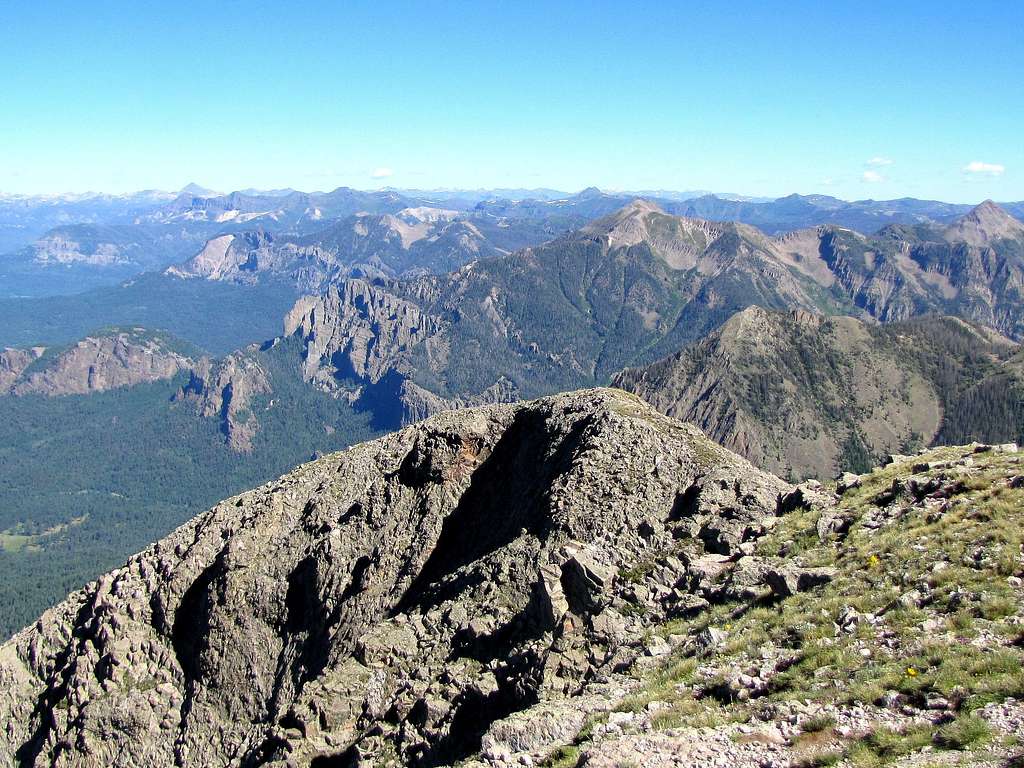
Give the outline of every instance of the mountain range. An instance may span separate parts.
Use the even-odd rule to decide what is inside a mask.
[[[167,268],[167,274],[179,277],[196,277],[242,283],[251,283],[269,276],[286,279],[305,292],[316,292],[351,275],[370,277],[391,277],[450,272],[475,259],[498,256],[560,234],[545,228],[545,223],[526,220],[504,221],[491,215],[420,206],[381,214],[360,213],[336,220],[325,228],[306,235],[277,235],[262,230],[223,235],[211,240],[190,261]]]
[[[7,443],[0,464],[10,478],[0,518],[0,567],[8,590],[3,628],[11,631],[63,593],[183,521],[196,510],[312,456],[450,409],[531,398],[609,382],[624,368],[652,367],[615,378],[667,412],[684,416],[764,467],[794,478],[862,468],[883,454],[937,441],[1007,440],[1019,435],[1017,344],[1022,332],[1022,224],[988,201],[944,224],[891,225],[872,237],[831,224],[771,236],[747,224],[675,216],[652,201],[637,200],[568,232],[548,232],[539,220],[392,202],[395,211],[344,215],[306,236],[256,228],[214,236],[196,256],[165,271],[76,296],[0,301],[0,342],[13,347],[0,357],[0,402]],[[43,466],[57,469],[29,483]],[[892,364],[900,375],[880,375]]]
[[[423,416],[449,401],[463,403],[476,398],[531,397],[584,385],[602,384],[623,367],[655,360],[712,331],[748,305],[854,316],[888,323],[934,313],[958,315],[1019,341],[1024,327],[1024,226],[993,204],[984,203],[947,226],[890,227],[873,239],[839,227],[819,227],[772,238],[747,225],[672,217],[647,201],[636,201],[621,210],[560,238],[501,257],[477,260],[450,274],[403,279],[351,279],[298,303],[286,321],[285,334],[302,338],[304,377],[324,389],[370,407],[390,426]]]
[[[821,195],[792,195],[774,200],[690,192],[603,193],[593,187],[573,195],[552,190],[383,190],[369,193],[342,187],[333,191],[305,193],[289,189],[264,191],[252,190],[222,194],[191,184],[176,193],[148,191],[130,195],[0,196],[0,255],[0,291],[6,296],[36,296],[78,292],[97,286],[114,284],[132,275],[167,266],[197,252],[201,242],[220,235],[265,231],[295,237],[312,235],[335,221],[359,214],[394,214],[404,209],[433,208],[453,210],[472,218],[517,233],[502,243],[497,230],[485,236],[507,250],[538,243],[619,209],[638,196],[653,201],[669,213],[704,219],[737,221],[754,225],[770,235],[825,223],[843,226],[869,234],[888,224],[946,223],[969,210],[969,206],[911,199],[848,202]],[[1007,211],[1024,216],[1023,203],[1006,203]]]

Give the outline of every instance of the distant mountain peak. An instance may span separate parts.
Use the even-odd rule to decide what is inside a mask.
[[[575,196],[580,199],[590,199],[603,196],[604,194],[599,188],[592,186],[584,189]]]
[[[990,199],[987,199],[955,221],[944,233],[947,241],[954,242],[964,242],[977,246],[986,245],[995,240],[1024,238],[1024,224],[1012,216],[1004,209]]]
[[[664,214],[663,210],[655,204],[638,197],[617,211],[595,221],[583,228],[583,232],[593,235],[603,235],[608,237],[610,245],[631,245],[646,239],[648,235],[645,219],[651,214]]]
[[[975,207],[963,217],[976,220],[985,223],[1012,221],[1017,221],[1006,210],[990,199],[986,199]]]
[[[192,182],[183,187],[180,191],[183,194],[187,194],[196,197],[213,197],[218,195],[219,193]]]
[[[624,215],[644,215],[650,213],[664,213],[663,209],[656,204],[648,200],[641,198],[636,198],[621,209],[620,213]]]

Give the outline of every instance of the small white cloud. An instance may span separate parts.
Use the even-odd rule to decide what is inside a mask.
[[[889,158],[881,156],[875,156],[866,161],[865,165],[872,167],[885,167],[893,164],[893,160]]]
[[[862,181],[869,183],[879,183],[885,181],[885,177],[879,172],[872,170],[867,170],[862,175]]]
[[[1005,171],[1005,167],[1001,164],[981,162],[982,161],[972,161],[962,169],[964,173],[974,175],[1001,176]]]
[[[386,167],[378,167],[371,172],[371,177],[375,179],[380,179],[387,178],[393,175],[394,171],[390,168]]]

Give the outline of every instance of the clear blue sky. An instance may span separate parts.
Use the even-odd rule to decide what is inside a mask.
[[[708,189],[757,195],[822,192],[848,198],[915,196],[960,201],[1024,199],[1024,3],[1016,2],[599,2],[316,2],[292,3],[44,2],[6,2],[0,10],[0,190],[9,192],[120,191],[155,187],[175,190],[191,180],[221,190],[249,187],[438,187],[547,186],[573,191],[592,184],[609,189]]]

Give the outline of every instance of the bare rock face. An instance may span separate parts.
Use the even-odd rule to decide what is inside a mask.
[[[229,446],[237,452],[248,453],[253,450],[253,439],[259,427],[259,421],[251,409],[253,397],[271,392],[271,386],[267,374],[257,360],[241,351],[214,362],[205,357],[192,367],[190,379],[187,385],[183,387],[178,397],[195,403],[201,416],[220,419],[221,429]]]
[[[212,280],[224,279],[226,276],[234,274],[247,263],[247,258],[239,258],[238,253],[231,248],[236,236],[228,234],[216,237],[206,242],[202,250],[188,261],[181,265],[174,265],[166,270],[167,274],[183,278],[200,277]]]
[[[46,349],[42,347],[36,347],[27,350],[8,348],[0,352],[0,392],[8,391],[29,365],[40,357]]]
[[[329,390],[336,386],[338,378],[350,377],[376,384],[390,372],[409,373],[409,354],[414,348],[439,343],[444,321],[422,311],[418,306],[364,280],[352,279],[322,295],[301,298],[284,320],[284,336],[299,335],[305,345],[303,377]]]
[[[200,417],[218,419],[227,444],[236,452],[247,453],[253,451],[253,439],[259,428],[259,422],[252,410],[253,397],[272,392],[269,376],[256,356],[245,349],[215,361],[207,357],[195,359],[178,350],[168,337],[140,329],[128,329],[88,337],[66,349],[45,357],[46,350],[40,346],[29,350],[7,349],[0,353],[0,394],[60,396],[86,394],[170,379],[186,371],[190,378],[175,398],[193,402]]]
[[[6,389],[13,395],[41,394],[48,396],[57,396],[98,392],[171,378],[191,365],[190,359],[167,344],[162,338],[139,329],[128,329],[86,338],[37,366],[22,365]],[[6,370],[9,379],[19,364],[40,358],[41,350],[18,353],[7,352],[7,365],[0,363],[0,370]]]
[[[660,415],[637,398],[615,390],[589,390],[528,402],[443,413],[383,438],[304,465],[279,480],[219,504],[50,611],[0,649],[0,765],[81,766],[371,765],[389,759],[403,765],[450,765],[500,741],[543,741],[546,730],[519,726],[513,715],[540,702],[570,699],[648,651],[644,621],[665,620],[687,593],[686,564],[671,556],[652,573],[644,568],[668,548],[688,540],[697,558],[710,540],[742,541],[771,526],[786,484],[712,443],[697,429]]]
[[[443,398],[407,380],[402,383],[399,398],[402,405],[402,423],[407,425],[444,411],[497,403],[510,403],[519,400],[519,391],[513,382],[504,377],[478,395],[464,398]]]

